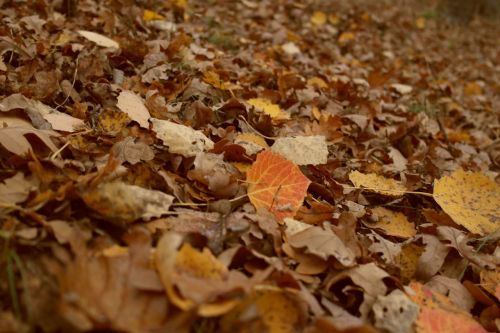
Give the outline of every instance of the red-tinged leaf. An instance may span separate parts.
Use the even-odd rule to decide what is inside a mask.
[[[486,333],[487,331],[478,323],[465,313],[456,313],[440,309],[435,309],[424,307],[421,311],[420,315],[417,321],[417,333]]]
[[[257,155],[257,159],[250,169],[247,173],[247,180],[249,184],[248,193],[251,203],[257,208],[265,208],[272,212],[275,217],[279,220],[289,217],[293,217],[301,206],[310,182],[302,173],[296,165],[280,156],[269,151],[265,151]]]

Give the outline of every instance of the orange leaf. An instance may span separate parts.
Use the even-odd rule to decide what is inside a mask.
[[[257,159],[247,173],[247,181],[249,182],[248,193],[251,202],[257,209],[262,207],[270,210],[279,221],[287,217],[293,217],[301,206],[310,182],[302,173],[296,165],[280,156],[269,151],[265,151],[257,155]]]

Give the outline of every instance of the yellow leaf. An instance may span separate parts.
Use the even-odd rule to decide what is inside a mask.
[[[494,182],[487,177],[479,173],[469,173],[459,168],[449,176],[442,177],[434,183],[433,197],[445,212],[458,224],[462,225],[471,232],[481,235],[485,235],[495,232],[500,226],[500,187]]]
[[[310,22],[317,26],[321,26],[325,24],[327,20],[327,17],[325,13],[320,11],[315,11],[311,17]]]
[[[290,115],[280,109],[279,105],[275,104],[274,104],[270,101],[264,98],[255,98],[247,100],[247,103],[253,106],[267,114],[272,118],[276,120],[285,120],[290,119]]]
[[[480,95],[482,90],[480,85],[476,82],[469,82],[471,83],[467,83],[464,87],[464,94],[468,96],[479,95]]]
[[[424,29],[426,25],[426,19],[424,17],[420,17],[415,20],[415,24],[418,29]]]
[[[376,222],[367,224],[370,227],[377,228],[381,229],[388,235],[396,237],[405,238],[410,238],[415,236],[416,232],[414,224],[408,221],[405,215],[399,212],[395,212],[387,209],[383,207],[377,207],[372,209],[372,217],[379,219]]]
[[[314,77],[307,80],[307,85],[310,86],[314,86],[320,88],[328,88],[328,85],[324,80],[319,77]]]
[[[480,275],[481,287],[482,287],[493,295],[495,295],[498,300],[500,301],[500,268],[495,269],[497,270],[491,271],[485,270],[481,270]]]
[[[339,36],[338,41],[340,44],[344,44],[349,42],[351,41],[355,38],[355,34],[353,32],[347,31],[345,32],[344,32]]]
[[[203,73],[203,81],[204,81],[209,84],[216,88],[224,90],[233,90],[238,89],[241,87],[239,85],[231,83],[232,82],[226,82],[221,79],[218,73],[209,70]]]
[[[413,279],[416,272],[417,271],[418,261],[424,250],[424,249],[417,245],[412,243],[408,243],[402,246],[401,252],[400,252],[395,259],[396,266],[399,268],[399,275],[403,283],[406,283]]]
[[[353,184],[357,187],[366,187],[366,190],[385,195],[390,196],[396,197],[401,196],[406,192],[406,188],[399,182],[395,180],[386,178],[375,174],[364,174],[357,171],[353,171],[349,174],[349,178]]]
[[[334,14],[332,14],[328,16],[328,21],[333,25],[338,25],[340,22],[340,20],[338,16]]]
[[[295,327],[299,321],[300,317],[298,308],[296,304],[285,292],[277,290],[269,290],[271,291],[266,291],[257,297],[255,303],[263,321],[270,333],[291,333],[297,331]]]
[[[172,4],[173,3],[175,7],[179,8],[186,9],[186,8],[188,4],[188,0],[172,0]]]
[[[165,17],[153,11],[145,9],[143,15],[143,20],[146,21],[157,20],[161,20]]]

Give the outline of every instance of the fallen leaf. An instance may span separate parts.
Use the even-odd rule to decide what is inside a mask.
[[[258,154],[256,160],[247,173],[248,191],[248,195],[251,202],[256,208],[265,208],[272,212],[277,219],[281,221],[284,217],[293,217],[301,206],[310,182],[295,164],[270,151],[265,151]]]
[[[426,18],[424,17],[419,17],[415,20],[415,24],[418,29],[422,29],[421,30],[425,28],[426,24]]]
[[[355,35],[353,32],[347,31],[342,33],[341,34],[338,39],[338,42],[341,44],[345,44],[355,39]]]
[[[290,298],[284,291],[275,291],[272,290],[259,293],[255,300],[256,306],[264,324],[268,329],[270,333],[289,333],[298,332],[297,328],[300,322],[300,311],[295,301]]]
[[[312,23],[317,26],[321,26],[325,24],[327,21],[327,15],[323,12],[319,11],[315,11],[311,17],[310,19],[311,23]]]
[[[342,241],[330,228],[323,228],[315,226],[312,226],[299,232],[293,234],[288,238],[288,242],[292,247],[299,248],[306,248],[307,252],[316,255],[326,261],[329,257],[333,257],[339,261],[343,266],[350,267],[356,264],[356,260],[355,262],[356,257],[355,253],[348,247]]]
[[[376,207],[371,209],[372,214],[370,219],[375,222],[369,222],[365,224],[371,228],[381,229],[387,235],[407,239],[412,237],[416,235],[415,227],[413,223],[409,222],[405,215],[399,212],[395,212],[390,210],[383,207]]]
[[[286,120],[290,119],[290,115],[282,110],[279,105],[273,103],[267,99],[263,98],[253,98],[248,100],[247,99],[247,103],[253,106],[260,111],[270,116],[274,120]]]
[[[400,290],[396,289],[386,296],[377,296],[376,302],[373,305],[373,310],[375,321],[375,327],[391,333],[411,333],[415,331],[413,326],[419,314],[419,306],[410,300],[411,299]]]
[[[462,169],[458,169],[449,176],[445,176],[440,179],[435,181],[434,186],[433,196],[436,201],[447,214],[457,223],[463,226],[470,231],[483,236],[495,232],[500,226],[499,222],[500,214],[500,187],[494,182],[480,173],[474,173],[466,172]]]
[[[271,148],[271,151],[280,155],[298,165],[305,165],[309,164],[314,165],[325,164],[327,163],[328,147],[324,136],[298,136],[294,137],[278,138]]]
[[[157,12],[145,9],[143,13],[143,20],[146,21],[159,20],[163,20],[165,17],[160,14],[157,13]]]
[[[453,304],[462,310],[469,312],[473,308],[475,304],[475,300],[466,288],[456,279],[451,278],[441,275],[435,275],[424,285],[431,290],[447,296]]]
[[[432,235],[425,234],[421,237],[425,246],[424,251],[418,260],[416,275],[418,278],[425,281],[428,280],[437,273],[442,266],[450,250],[450,248],[444,245],[436,236]]]
[[[131,91],[125,90],[119,94],[117,101],[117,107],[122,111],[126,113],[130,118],[138,123],[141,127],[145,128],[149,128],[149,124],[148,121],[150,117],[149,111],[144,104],[144,102],[141,97]]]
[[[142,218],[147,220],[153,217],[158,217],[168,212],[174,197],[157,190],[150,190],[134,185],[130,185],[117,181],[101,184],[96,188],[88,190],[83,192],[82,198],[89,207],[104,217],[112,221],[119,223],[128,223],[136,220]]]
[[[395,91],[402,95],[405,95],[411,93],[413,90],[414,89],[410,86],[403,84],[395,83],[390,86],[394,91]]]
[[[238,85],[230,82],[224,81],[222,80],[217,72],[209,70],[203,73],[203,81],[204,81],[209,84],[216,88],[224,90],[231,90],[240,89],[242,88]]]
[[[246,154],[250,156],[256,154],[264,149],[269,149],[267,142],[260,136],[253,134],[246,133],[242,133],[237,136],[234,142],[236,144],[243,146],[246,152]]]
[[[493,295],[500,301],[500,270],[498,267],[494,270],[482,270],[480,273],[480,282],[482,283],[479,285]]]
[[[37,187],[37,183],[33,180],[29,180],[24,177],[23,173],[19,172],[15,174],[15,175],[0,182],[0,203],[7,204],[16,204],[22,202],[27,199],[29,194],[31,190]]]
[[[301,51],[297,46],[296,44],[292,42],[289,42],[282,45],[281,46],[282,50],[287,54],[291,55],[300,54],[301,52]]]
[[[91,31],[83,30],[79,30],[78,33],[79,34],[90,41],[94,42],[97,45],[103,47],[116,49],[120,48],[120,44],[115,41],[107,37],[97,33]]]
[[[357,171],[353,171],[349,173],[349,178],[353,184],[357,187],[366,187],[366,190],[384,195],[396,197],[401,196],[406,192],[406,188],[399,182],[395,180],[386,178],[372,173],[368,174],[364,174]]]
[[[472,96],[479,95],[483,92],[482,91],[481,85],[480,85],[476,82],[468,82],[464,87],[464,94],[467,96]]]
[[[153,125],[152,129],[157,133],[157,137],[168,147],[169,152],[182,155],[187,157],[194,156],[198,153],[203,151],[212,149],[214,145],[213,141],[204,135],[201,131],[197,131],[189,127],[171,122],[170,121],[151,118],[152,124]]]
[[[0,144],[6,149],[12,153],[21,156],[27,155],[31,149],[32,151],[32,145],[25,136],[27,134],[32,134],[39,138],[52,152],[59,150],[52,141],[50,137],[59,136],[59,134],[53,131],[49,130],[38,130],[33,128],[25,127],[4,127],[0,129]]]
[[[119,142],[114,145],[112,149],[115,154],[116,158],[124,162],[127,162],[133,165],[138,163],[141,161],[149,161],[153,159],[155,155],[152,149],[148,145],[143,142],[134,142],[134,139],[131,137],[126,137],[124,140]]]
[[[15,109],[23,109],[27,112],[35,127],[42,129],[52,129],[60,131],[73,132],[85,128],[85,124],[81,119],[75,118],[67,114],[58,111],[38,101],[30,99],[20,94],[13,94],[3,99],[0,103],[0,110],[5,112]]]

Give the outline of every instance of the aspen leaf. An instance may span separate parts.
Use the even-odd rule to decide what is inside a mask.
[[[371,210],[372,212],[372,217],[376,221],[372,223],[367,223],[368,227],[382,229],[385,234],[392,236],[403,238],[410,238],[415,236],[416,232],[414,224],[408,221],[405,215],[399,212],[395,212],[390,210],[383,207],[376,207]]]
[[[479,173],[470,173],[459,168],[449,176],[442,177],[434,183],[433,197],[443,210],[452,218],[454,222],[463,226],[471,232],[481,235],[485,235],[495,232],[500,226],[500,187],[494,182],[487,177]]]
[[[384,195],[396,197],[401,196],[406,192],[406,188],[399,182],[395,180],[386,178],[372,173],[368,174],[364,174],[357,171],[353,171],[349,173],[349,178],[353,184],[357,187],[366,187],[366,190]]]
[[[170,121],[151,118],[153,129],[157,134],[157,137],[162,140],[164,144],[168,147],[169,152],[173,153],[180,154],[186,157],[195,156],[196,154],[213,148],[214,143],[200,131],[197,131],[189,127],[171,122]]]
[[[257,208],[266,208],[280,221],[287,217],[293,217],[301,206],[310,182],[302,173],[296,165],[280,156],[269,151],[265,151],[258,154],[256,160],[247,172],[248,192],[249,198],[252,204]]]
[[[263,98],[254,98],[247,100],[247,103],[253,106],[264,113],[269,115],[272,119],[277,120],[285,120],[290,119],[290,115],[280,109],[279,105],[273,103],[267,99]]]
[[[314,165],[325,164],[327,163],[328,147],[324,136],[298,136],[296,137],[292,137],[278,138],[271,148],[272,152],[279,154],[289,160],[298,165],[308,165],[306,164]]]
[[[300,314],[296,302],[291,299],[285,292],[278,290],[270,290],[262,293],[256,298],[255,303],[260,314],[263,322],[268,328],[270,333],[288,333],[297,332],[296,327],[300,319]]]
[[[149,111],[144,104],[144,102],[141,97],[132,92],[133,91],[123,90],[118,97],[117,106],[120,110],[126,113],[133,120],[139,123],[140,127],[149,128],[148,120],[150,117]]]
[[[91,31],[83,30],[79,30],[78,33],[79,34],[88,40],[93,42],[97,45],[102,47],[118,49],[120,46],[117,42],[107,37],[97,33]]]

